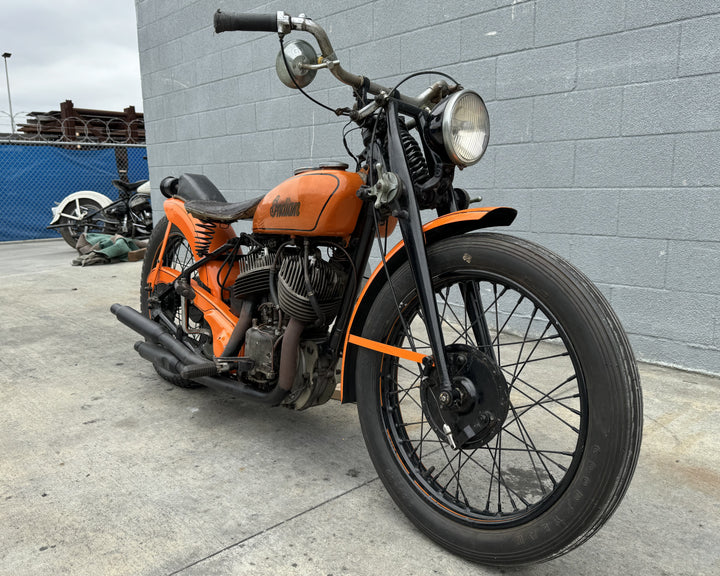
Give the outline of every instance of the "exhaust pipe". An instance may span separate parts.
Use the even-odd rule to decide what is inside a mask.
[[[158,345],[143,341],[137,341],[134,345],[134,349],[138,352],[141,357],[153,363],[157,363],[168,371],[179,374],[182,369],[185,365],[176,357]]]
[[[259,391],[241,382],[228,378],[217,376],[218,372],[215,363],[192,351],[175,338],[164,328],[130,307],[115,303],[111,307],[111,311],[119,321],[150,341],[137,341],[134,347],[141,357],[185,378],[214,389],[238,395],[245,399],[274,406],[279,405],[290,390],[278,385],[270,392]],[[285,383],[286,379],[280,381]]]
[[[214,365],[214,363],[209,361],[202,356],[190,350],[174,337],[162,326],[139,313],[131,307],[118,304],[111,305],[111,312],[116,316],[119,321],[155,344],[160,346],[169,352],[183,363],[188,365],[197,364]]]

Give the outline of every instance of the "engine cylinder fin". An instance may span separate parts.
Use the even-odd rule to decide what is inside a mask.
[[[308,295],[303,268],[303,258],[299,255],[292,255],[283,259],[280,269],[278,288],[278,298],[281,309],[292,317],[307,323],[311,323],[318,319]],[[331,321],[335,316],[341,301],[344,288],[344,283],[333,266],[326,262],[318,259],[310,265],[310,284],[326,321]]]
[[[270,282],[270,276],[275,254],[265,251],[256,251],[248,254],[239,259],[239,274],[233,286],[232,294],[234,299],[242,299],[257,293],[266,292],[269,290]]]

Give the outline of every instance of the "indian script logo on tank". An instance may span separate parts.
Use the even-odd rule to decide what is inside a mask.
[[[270,210],[270,217],[296,217],[300,215],[300,202],[294,202],[289,198],[283,199],[282,201],[278,195],[273,201]]]

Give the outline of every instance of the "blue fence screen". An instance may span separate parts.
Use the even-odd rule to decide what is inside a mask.
[[[45,229],[52,217],[51,209],[66,196],[76,191],[91,190],[102,193],[114,200],[118,198],[118,191],[111,185],[111,180],[120,178],[119,168],[127,168],[127,178],[130,182],[149,178],[145,147],[109,147],[98,149],[70,148],[66,143],[62,146],[30,144],[0,144],[0,241],[22,240],[59,237],[59,232]],[[124,162],[125,151],[127,155],[127,167]]]

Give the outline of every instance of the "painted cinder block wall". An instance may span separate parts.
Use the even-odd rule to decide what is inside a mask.
[[[480,164],[459,174],[456,182],[489,204],[517,207],[520,216],[509,231],[544,244],[575,263],[600,287],[622,319],[639,359],[710,373],[720,374],[720,42],[720,5],[715,2],[635,0],[578,0],[348,1],[290,0],[266,3],[222,0],[135,0],[151,181],[155,192],[162,177],[192,171],[208,175],[232,202],[262,194],[301,167],[325,159],[348,160],[340,137],[343,122],[281,84],[273,72],[278,38],[269,33],[213,33],[212,16],[217,7],[227,11],[307,13],[324,26],[345,68],[390,86],[411,72],[439,68],[483,94],[491,115],[491,146]],[[308,89],[314,97],[335,107],[350,105],[350,90],[322,72]],[[161,197],[154,193],[156,215],[160,215]],[[426,80],[409,85],[419,93]]]

